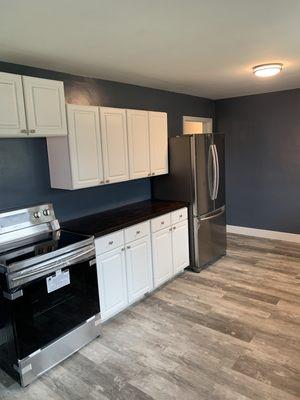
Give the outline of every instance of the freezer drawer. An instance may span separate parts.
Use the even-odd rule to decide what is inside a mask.
[[[195,257],[195,269],[198,270],[205,268],[209,264],[219,258],[226,254],[226,216],[225,207],[220,208],[220,209],[199,218],[194,218],[194,235]]]

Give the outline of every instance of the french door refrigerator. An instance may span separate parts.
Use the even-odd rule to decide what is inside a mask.
[[[191,269],[198,272],[212,262],[226,254],[226,220],[225,197],[225,138],[223,134],[196,134],[170,138],[169,143],[169,174],[154,178],[152,185],[152,193],[154,198],[168,200],[181,200],[189,203],[189,224]]]

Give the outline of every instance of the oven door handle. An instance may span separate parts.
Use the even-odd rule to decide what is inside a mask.
[[[19,272],[19,276],[11,277],[11,281],[15,282],[16,281],[21,280],[49,271],[49,272],[53,270],[61,269],[72,264],[73,262],[74,261],[83,256],[90,253],[94,253],[95,251],[94,247],[91,248],[72,257],[66,259],[60,262],[56,261],[55,263],[47,264],[49,265],[43,267],[37,268],[31,272],[20,274]]]

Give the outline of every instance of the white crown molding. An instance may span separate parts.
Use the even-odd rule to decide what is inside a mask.
[[[233,233],[237,234],[263,238],[280,240],[285,241],[297,243],[300,243],[300,234],[296,234],[277,231],[266,230],[244,227],[231,225],[227,225],[227,232],[229,233]]]

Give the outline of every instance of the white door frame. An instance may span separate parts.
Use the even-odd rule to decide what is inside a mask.
[[[183,117],[183,134],[190,134],[189,132],[185,132],[185,126],[186,122],[202,122],[203,124],[203,132],[198,132],[203,134],[208,133],[212,133],[213,131],[213,120],[212,118],[202,117],[184,116]]]

